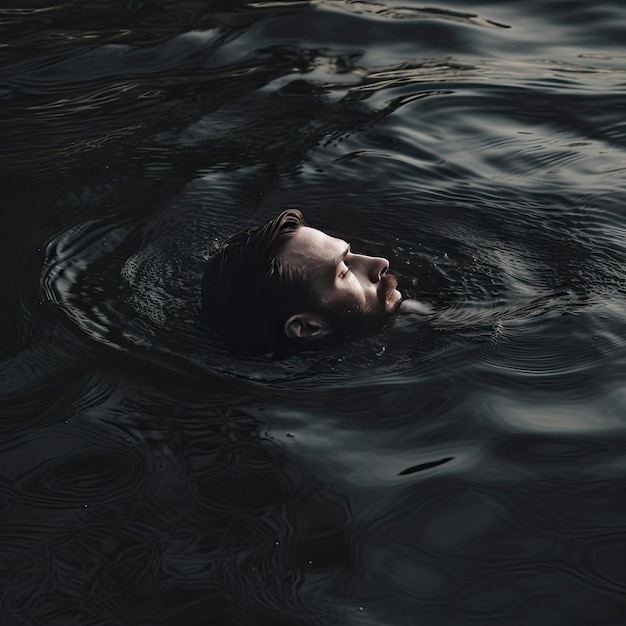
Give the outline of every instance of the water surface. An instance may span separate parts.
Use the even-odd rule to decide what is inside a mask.
[[[0,403],[0,479],[3,488],[0,621],[12,625],[306,625],[621,624],[625,614],[626,312],[624,193],[626,189],[626,11],[619,2],[450,2],[432,5],[385,1],[182,2],[26,2],[3,7],[1,156],[3,181]],[[311,224],[351,241],[354,250],[388,257],[405,293],[431,304],[436,313],[424,324],[408,317],[336,351],[280,358],[235,356],[198,324],[199,283],[204,263],[221,237],[295,205]]]

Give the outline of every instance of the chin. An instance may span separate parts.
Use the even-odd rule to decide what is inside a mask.
[[[386,304],[385,308],[388,313],[395,313],[398,309],[402,301],[402,295],[399,290],[395,289],[386,299]]]

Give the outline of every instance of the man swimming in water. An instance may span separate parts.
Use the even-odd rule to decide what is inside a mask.
[[[324,344],[333,339],[380,327],[400,308],[402,300],[395,277],[388,272],[389,263],[386,259],[353,253],[347,242],[305,225],[302,212],[291,208],[267,223],[236,233],[224,241],[215,255],[208,261],[202,283],[202,313],[209,325],[237,347],[257,351],[269,351]]]

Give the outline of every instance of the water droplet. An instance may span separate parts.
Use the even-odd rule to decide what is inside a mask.
[[[287,432],[286,436],[291,438],[295,437],[294,433],[290,433],[292,432],[288,433]]]
[[[362,606],[358,606],[358,611],[362,612],[364,611],[364,607]]]

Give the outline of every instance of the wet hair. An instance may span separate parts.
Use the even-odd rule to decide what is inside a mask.
[[[256,352],[285,349],[292,343],[285,334],[284,323],[292,315],[300,312],[304,308],[313,311],[319,310],[323,305],[315,295],[311,282],[304,269],[284,262],[278,257],[285,244],[304,223],[302,212],[290,208],[265,224],[240,231],[229,237],[221,244],[217,252],[208,262],[203,275],[201,302],[203,320],[229,343],[235,347]]]

